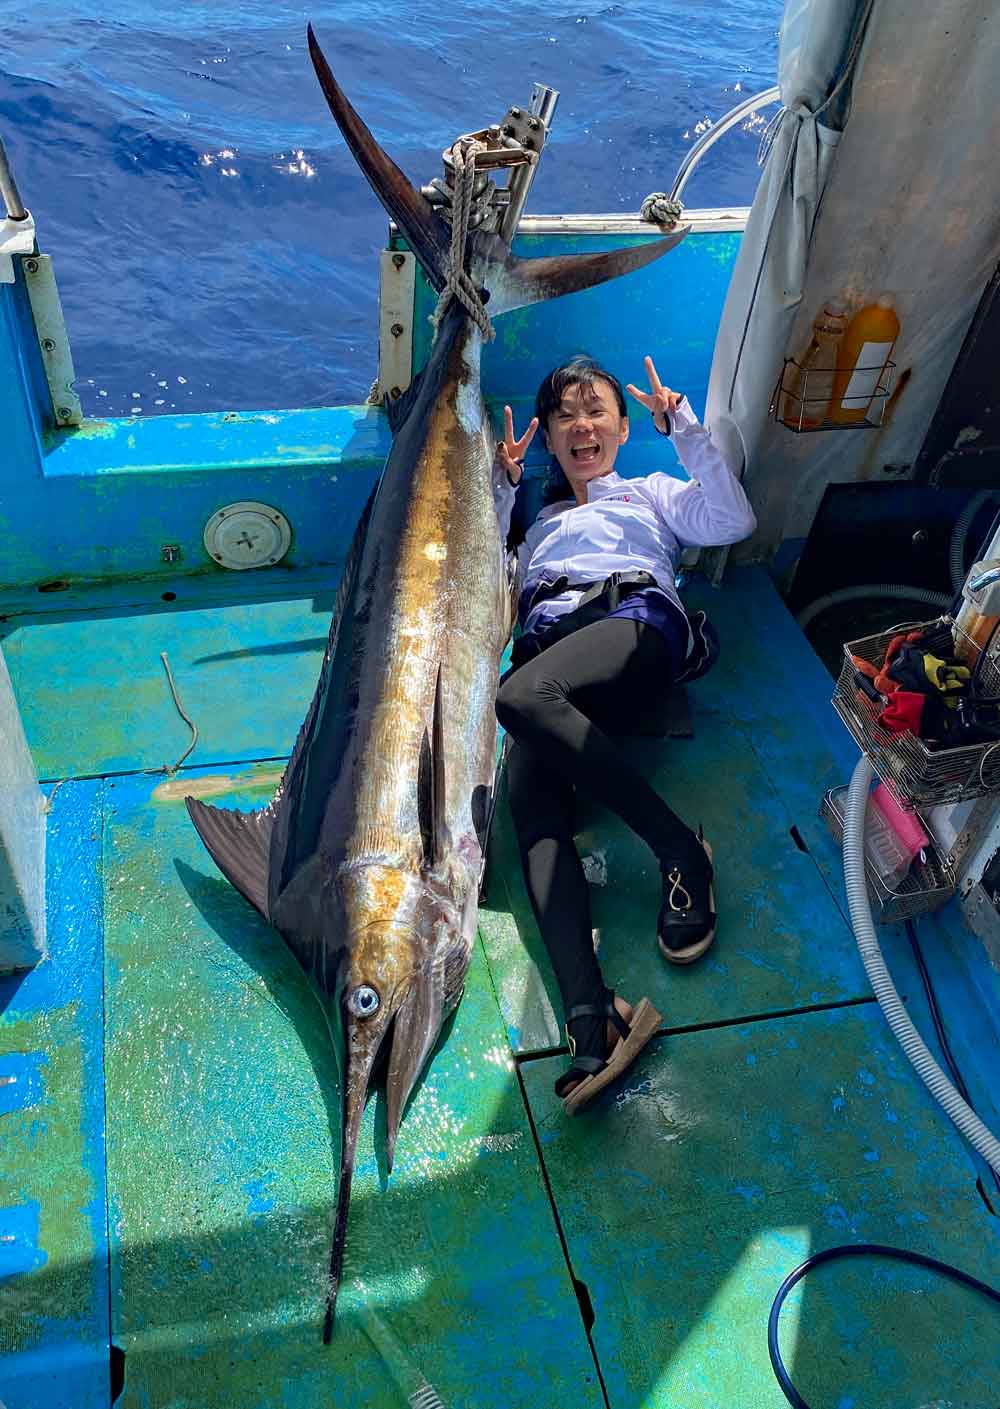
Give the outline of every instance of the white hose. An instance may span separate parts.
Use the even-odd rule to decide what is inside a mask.
[[[904,585],[876,583],[847,587],[830,593],[813,600],[797,614],[796,621],[803,631],[815,618],[828,608],[841,603],[868,598],[887,598],[918,602],[938,608],[950,606],[952,597],[932,590]]]
[[[939,1067],[914,1026],[901,1001],[886,967],[878,942],[867,891],[864,862],[864,838],[865,816],[873,768],[867,756],[862,754],[851,778],[846,807],[843,832],[843,862],[851,922],[869,980],[889,1025],[922,1080],[968,1142],[984,1159],[996,1174],[1000,1174],[1000,1143],[963,1099]]]
[[[970,500],[957,520],[952,531],[949,550],[949,571],[954,592],[958,593],[964,584],[965,576],[965,541],[969,530],[977,514],[984,505],[997,497],[993,491],[986,490],[978,493]]]

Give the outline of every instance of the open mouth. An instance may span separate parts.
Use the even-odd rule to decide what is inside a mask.
[[[594,461],[598,458],[599,452],[599,446],[595,443],[591,443],[586,445],[576,446],[571,448],[571,454],[574,460],[585,463]]]

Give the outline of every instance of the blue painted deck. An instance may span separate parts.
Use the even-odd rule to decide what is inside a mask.
[[[907,1068],[870,997],[847,922],[837,851],[816,813],[823,791],[848,779],[855,751],[828,704],[831,684],[761,569],[731,572],[721,593],[694,587],[723,636],[722,662],[690,691],[694,738],[635,743],[658,787],[710,835],[718,867],[719,936],[706,960],[684,971],[663,966],[653,944],[657,880],[641,847],[610,817],[582,814],[580,846],[605,868],[592,900],[608,977],[632,997],[647,992],[666,1017],[663,1032],[625,1083],[573,1124],[557,1110],[550,1087],[564,1061],[551,976],[527,908],[503,806],[491,854],[490,897],[464,1003],[405,1120],[391,1180],[374,1154],[382,1103],[371,1102],[362,1137],[337,1340],[325,1350],[318,1338],[340,1136],[334,1060],[319,1011],[283,946],[215,871],[185,818],[185,791],[249,808],[270,797],[312,693],[345,544],[389,444],[384,414],[369,407],[92,422],[76,432],[51,430],[21,274],[0,292],[0,414],[8,436],[0,467],[0,637],[40,777],[56,782],[49,832],[50,962],[0,983],[0,1395],[5,1409],[108,1409],[114,1392],[128,1409],[388,1409],[405,1403],[424,1374],[451,1409],[685,1409],[698,1405],[778,1406],[763,1334],[776,1284],[811,1249],[876,1238],[929,1251],[1000,1284],[998,1225],[976,1188],[981,1170]],[[825,1268],[789,1299],[782,1340],[809,1402],[845,1409],[948,1404],[997,1409],[996,1316],[962,1293],[893,1267]],[[651,350],[663,376],[700,406],[738,234],[697,235],[659,265],[611,287],[505,318],[483,364],[492,407],[511,400],[520,415],[550,361],[589,348],[628,381]],[[953,907],[919,927],[954,1049],[984,1120],[1000,1127],[1000,981]],[[227,575],[206,559],[202,523],[229,499],[273,502],[293,521],[293,550],[281,567]],[[884,946],[899,987],[933,1051],[927,1008],[904,936],[888,930]],[[201,735],[179,778],[164,775],[190,740],[170,698],[161,651]],[[640,416],[621,465],[645,472],[655,438]],[[429,294],[419,283],[414,365],[426,355]],[[596,247],[596,242],[525,241],[524,254]]]
[[[372,1152],[382,1108],[370,1105],[352,1211],[349,1275],[336,1342],[324,1351],[318,1333],[338,1145],[335,1065],[319,1012],[283,946],[215,872],[187,822],[180,796],[189,789],[246,808],[267,799],[312,690],[333,580],[306,597],[232,605],[191,602],[12,618],[3,646],[43,773],[69,779],[55,795],[50,837],[53,963],[1,986],[0,1069],[19,1078],[0,1107],[4,1149],[30,1152],[0,1166],[4,1331],[0,1397],[8,1409],[102,1409],[109,1404],[108,1337],[124,1355],[122,1406],[397,1406],[422,1372],[450,1405],[648,1409],[783,1402],[768,1368],[763,1328],[776,1284],[810,1249],[876,1239],[925,1250],[998,1283],[998,1226],[976,1190],[977,1165],[911,1073],[868,993],[845,918],[836,849],[815,813],[824,787],[846,780],[854,749],[829,707],[830,682],[760,569],[740,569],[719,593],[700,588],[724,639],[721,664],[690,691],[694,738],[642,743],[659,786],[677,801],[697,796],[719,865],[720,937],[703,964],[668,970],[654,951],[655,886],[636,844],[608,817],[586,815],[580,846],[603,854],[610,883],[593,891],[609,977],[662,1008],[666,1028],[624,1084],[576,1123],[563,1119],[550,1088],[563,1063],[550,978],[529,923],[501,812],[481,944],[459,1016],[403,1125],[397,1170],[387,1182]],[[1000,1370],[995,1314],[968,1295],[900,1268],[825,1268],[789,1301],[782,1342],[810,1403],[894,1406],[948,1402],[993,1409]],[[995,1125],[999,984],[977,944],[949,913],[920,925],[954,1045],[985,1119]],[[160,672],[165,649],[202,741],[177,781],[153,771],[187,745]],[[887,934],[887,953],[918,1022],[933,1041],[901,936]],[[374,1350],[372,1312],[405,1349],[406,1364]],[[764,646],[782,652],[779,682],[759,668]],[[573,1285],[594,1308],[589,1333]]]

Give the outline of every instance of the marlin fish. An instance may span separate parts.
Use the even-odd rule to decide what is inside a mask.
[[[495,701],[499,661],[512,627],[511,585],[493,490],[495,443],[479,385],[482,331],[454,299],[439,322],[426,367],[407,394],[390,408],[394,440],[385,468],[359,522],[342,574],[319,682],[277,793],[268,808],[251,813],[215,808],[188,797],[189,816],[219,869],[281,936],[315,986],[338,1049],[343,1109],[341,1159],[323,1338],[329,1342],[343,1266],[350,1191],[360,1124],[378,1058],[386,1073],[386,1166],[390,1170],[403,1111],[447,1018],[461,997],[474,941],[487,814],[495,762]],[[650,245],[598,254],[519,260],[498,235],[480,230],[470,238],[467,270],[476,288],[488,292],[490,315],[601,283],[653,261],[683,238],[684,229]],[[387,156],[341,91],[310,28],[310,54],[328,105],[365,176],[407,239],[431,283],[439,291],[447,284],[450,232],[442,218]]]

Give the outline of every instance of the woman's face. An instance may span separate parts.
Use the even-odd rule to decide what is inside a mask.
[[[586,500],[585,486],[588,482],[611,472],[620,446],[629,438],[628,418],[621,415],[612,386],[602,379],[595,379],[591,385],[573,384],[566,390],[559,405],[551,414],[544,434],[547,444],[582,503]]]

